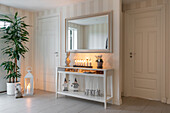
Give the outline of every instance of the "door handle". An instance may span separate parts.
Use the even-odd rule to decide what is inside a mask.
[[[58,57],[58,52],[53,53],[57,56],[55,57]]]
[[[134,53],[130,52],[130,58],[134,57],[132,56],[135,55],[136,55],[136,53],[132,54]]]
[[[132,56],[133,54],[131,51],[130,54],[130,58],[134,57]]]

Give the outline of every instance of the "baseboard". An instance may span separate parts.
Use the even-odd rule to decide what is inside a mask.
[[[167,103],[167,99],[166,98],[162,98],[161,101],[163,103]]]
[[[121,92],[121,96],[124,96],[124,92]]]
[[[0,93],[4,93],[8,91],[1,91]]]
[[[114,100],[113,104],[117,105],[121,105],[122,103],[122,98],[118,99],[117,98],[115,99]]]
[[[170,99],[167,99],[167,104],[170,104]]]

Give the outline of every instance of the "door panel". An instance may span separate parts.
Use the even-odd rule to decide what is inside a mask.
[[[37,88],[43,90],[55,92],[55,83],[56,67],[59,66],[59,58],[60,57],[56,56],[55,52],[58,52],[59,54],[59,18],[57,17],[52,17],[50,18],[46,18],[38,20],[38,35],[37,50],[38,54],[36,55],[37,59],[37,70],[38,68],[37,77],[38,77],[37,79],[38,85],[37,83]]]
[[[132,53],[132,57],[129,57],[129,55],[127,52],[127,57],[128,57],[126,61],[128,67],[126,67],[127,71],[128,71],[127,75],[130,85],[128,89],[129,94],[127,95],[131,96],[145,98],[155,100],[160,100],[160,89],[161,63],[161,55],[160,57],[161,51],[161,11],[157,10],[153,11],[151,9],[151,11],[136,13],[132,14],[128,17],[129,23],[127,24],[130,29],[127,36],[127,50]]]
[[[142,52],[143,44],[143,33],[141,32],[139,32],[135,34],[134,41],[134,51],[138,51],[138,53],[139,54],[133,53],[137,55],[136,56],[134,62],[134,73],[142,73],[142,72],[143,66],[142,68],[143,64],[143,61],[142,63],[143,55],[142,57],[143,53],[142,55],[143,51]]]
[[[147,57],[148,61],[148,65],[147,63],[148,67],[147,69],[148,69],[147,73],[154,74],[155,75],[156,74],[156,70],[157,58],[157,42],[156,44],[157,40],[157,32],[155,31],[150,31],[152,32],[148,32],[148,38],[147,36],[148,46],[147,44],[148,48],[148,57],[147,55],[148,59]]]

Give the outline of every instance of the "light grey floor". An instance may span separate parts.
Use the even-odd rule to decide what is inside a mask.
[[[123,98],[123,105],[119,106],[113,105],[108,104],[108,109],[105,110],[102,103],[99,103],[75,98],[67,97],[62,97],[58,99],[55,99],[55,93],[48,92],[37,90],[36,89],[35,94],[35,95],[31,97],[27,97],[20,99],[16,99],[12,96],[8,96],[5,94],[0,94],[0,113],[170,113],[170,105],[159,103],[161,102],[152,101],[136,98]]]

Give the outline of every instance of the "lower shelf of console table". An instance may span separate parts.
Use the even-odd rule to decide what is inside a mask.
[[[83,93],[85,92],[80,92],[66,91],[62,91],[60,92],[61,91],[57,92],[59,94],[69,96],[78,98],[85,99],[98,102],[105,102],[105,100],[103,96],[89,96],[91,95],[88,96]],[[107,102],[113,99],[112,98],[112,97],[107,97]]]
[[[70,67],[57,67],[56,80],[56,93],[58,98],[58,94],[63,95],[79,98],[93,101],[100,102],[104,103],[104,107],[106,110],[107,106],[107,102],[112,101],[113,104],[113,69],[103,69],[87,68]],[[66,75],[68,77],[70,75],[89,76],[87,77],[91,76],[92,77],[102,77],[103,79],[104,92],[103,96],[92,96],[88,95],[88,96],[83,93],[85,92],[81,92],[65,91],[61,91],[59,87],[60,87],[61,83],[61,81],[59,81],[59,76],[63,75],[61,76]],[[108,96],[107,91],[107,77],[110,76],[111,76],[111,81],[110,86],[111,84],[111,96]],[[103,73],[104,74],[92,74],[82,73],[82,70],[91,71],[99,71]],[[69,72],[68,69],[74,70],[70,72]],[[76,72],[72,72],[75,70],[76,70]]]

